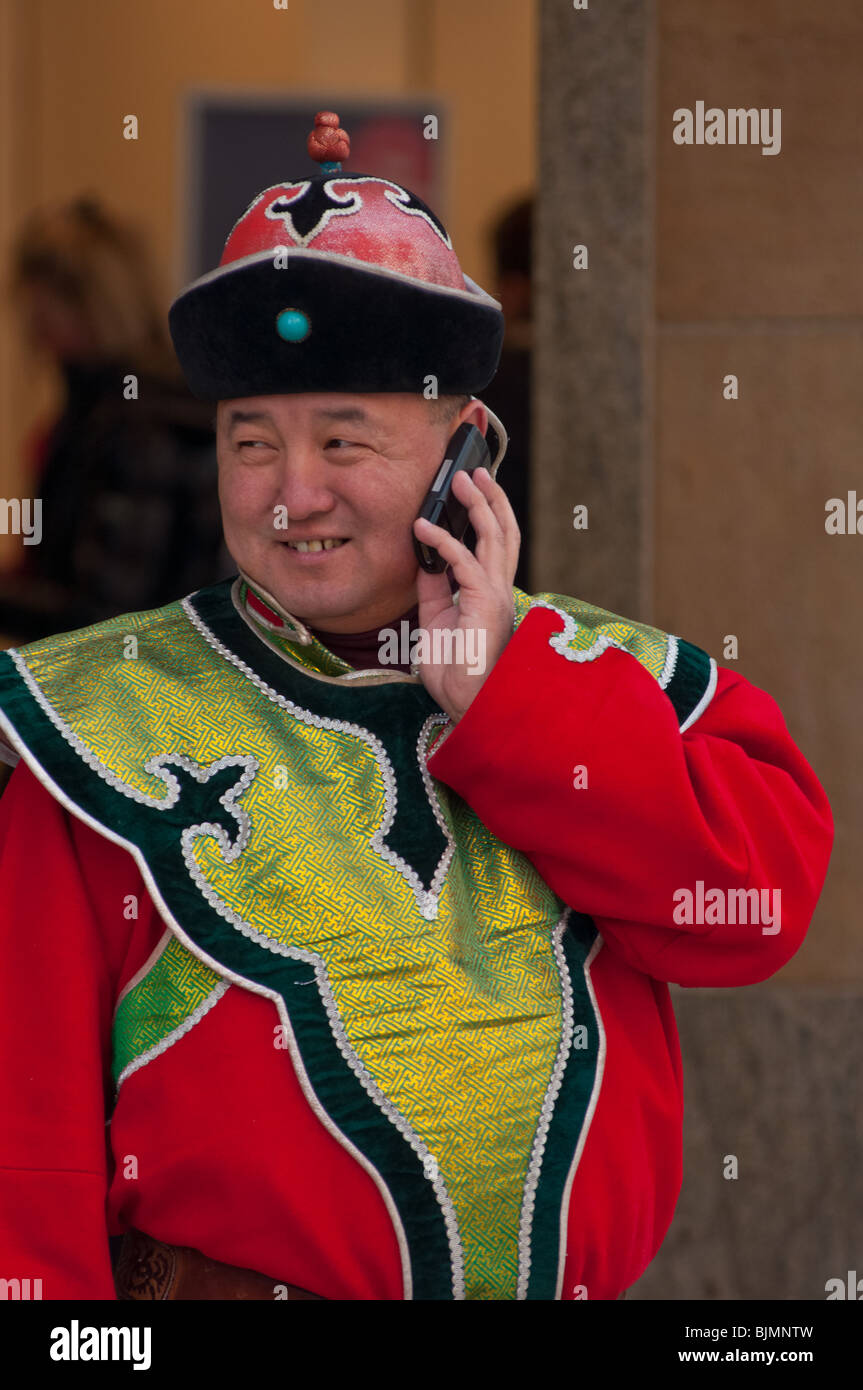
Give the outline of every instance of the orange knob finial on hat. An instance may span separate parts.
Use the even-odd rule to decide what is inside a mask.
[[[348,158],[350,154],[350,139],[346,131],[340,128],[338,114],[326,111],[316,113],[314,127],[307,140],[308,155],[319,164],[335,164]]]

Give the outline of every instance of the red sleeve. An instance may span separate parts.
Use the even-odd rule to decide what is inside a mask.
[[[501,840],[524,853],[563,902],[591,916],[609,947],[636,969],[655,978],[690,986],[736,986],[764,980],[789,960],[803,940],[824,881],[833,840],[833,820],[824,790],[791,738],[774,699],[738,675],[720,667],[715,694],[702,715],[681,735],[671,701],[649,672],[629,653],[611,647],[592,661],[572,662],[548,646],[548,636],[563,628],[558,614],[541,608],[529,611],[464,715],[429,758],[429,771],[457,792]],[[756,922],[679,925],[683,888],[697,896],[699,879],[703,890],[779,889],[782,898],[766,897],[768,911],[779,901],[780,929],[770,935]],[[574,788],[574,768],[586,769],[587,787]]]
[[[0,1278],[42,1280],[42,1299],[114,1299],[105,1212],[107,1184],[106,1101],[110,1094],[110,1035],[115,996],[124,978],[130,977],[150,952],[153,924],[143,883],[128,853],[64,811],[21,761],[0,800],[0,1214]],[[136,922],[124,918],[126,895],[139,891],[144,909]]]

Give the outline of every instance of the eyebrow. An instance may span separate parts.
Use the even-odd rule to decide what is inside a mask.
[[[351,421],[372,424],[376,423],[374,417],[370,416],[363,408],[354,406],[346,407],[321,408],[313,412],[315,417],[336,421]],[[232,409],[228,417],[228,430],[233,429],[235,425],[251,423],[273,423],[272,418],[267,412]]]
[[[266,412],[252,412],[232,409],[229,414],[227,424],[229,431],[239,424],[262,422],[267,423],[272,423],[271,418]]]
[[[373,418],[362,407],[346,407],[323,408],[313,412],[316,416],[330,420],[363,422],[370,423],[374,422]]]

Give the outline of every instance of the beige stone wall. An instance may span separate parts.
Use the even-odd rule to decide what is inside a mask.
[[[689,637],[721,659],[726,634],[739,638],[737,670],[776,697],[794,736],[828,791],[837,823],[837,841],[828,881],[809,938],[781,978],[808,983],[863,983],[863,937],[859,925],[862,734],[857,712],[863,681],[863,646],[858,637],[863,601],[863,537],[825,534],[825,501],[857,489],[863,499],[863,131],[859,118],[859,76],[863,55],[863,9],[853,0],[815,7],[806,0],[754,5],[748,0],[693,7],[689,0],[658,0],[656,171],[655,623]],[[750,146],[677,146],[672,139],[672,112],[700,100],[718,107],[782,108],[782,151],[771,157]],[[739,401],[723,400],[723,377],[731,372],[739,378]]]
[[[615,0],[580,11],[548,0],[540,7],[541,121],[555,135],[540,148],[537,269],[534,588],[569,593],[689,638],[771,694],[831,798],[837,829],[832,867],[807,940],[780,978],[808,985],[863,984],[863,935],[859,928],[859,840],[863,826],[863,738],[856,712],[863,681],[863,647],[856,636],[863,602],[863,537],[826,535],[826,501],[863,489],[863,180],[863,129],[859,120],[859,74],[863,60],[863,12],[856,0],[814,6],[807,0],[725,0],[718,6],[683,0]],[[781,146],[775,155],[749,144],[683,145],[673,141],[674,112],[708,107],[781,110]],[[574,503],[589,504],[589,530],[573,531],[571,513]],[[572,244],[589,246],[589,270],[571,268]],[[737,376],[739,399],[723,399],[724,378]]]

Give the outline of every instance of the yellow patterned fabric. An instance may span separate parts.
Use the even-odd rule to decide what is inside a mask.
[[[669,639],[667,634],[648,625],[637,623],[575,599],[551,593],[540,593],[531,600],[524,596],[528,604],[547,605],[558,609],[574,622],[575,632],[566,631],[558,638],[552,639],[552,645],[559,650],[566,648],[575,653],[582,654],[585,659],[594,659],[610,646],[628,651],[658,680],[663,676],[668,655]]]

